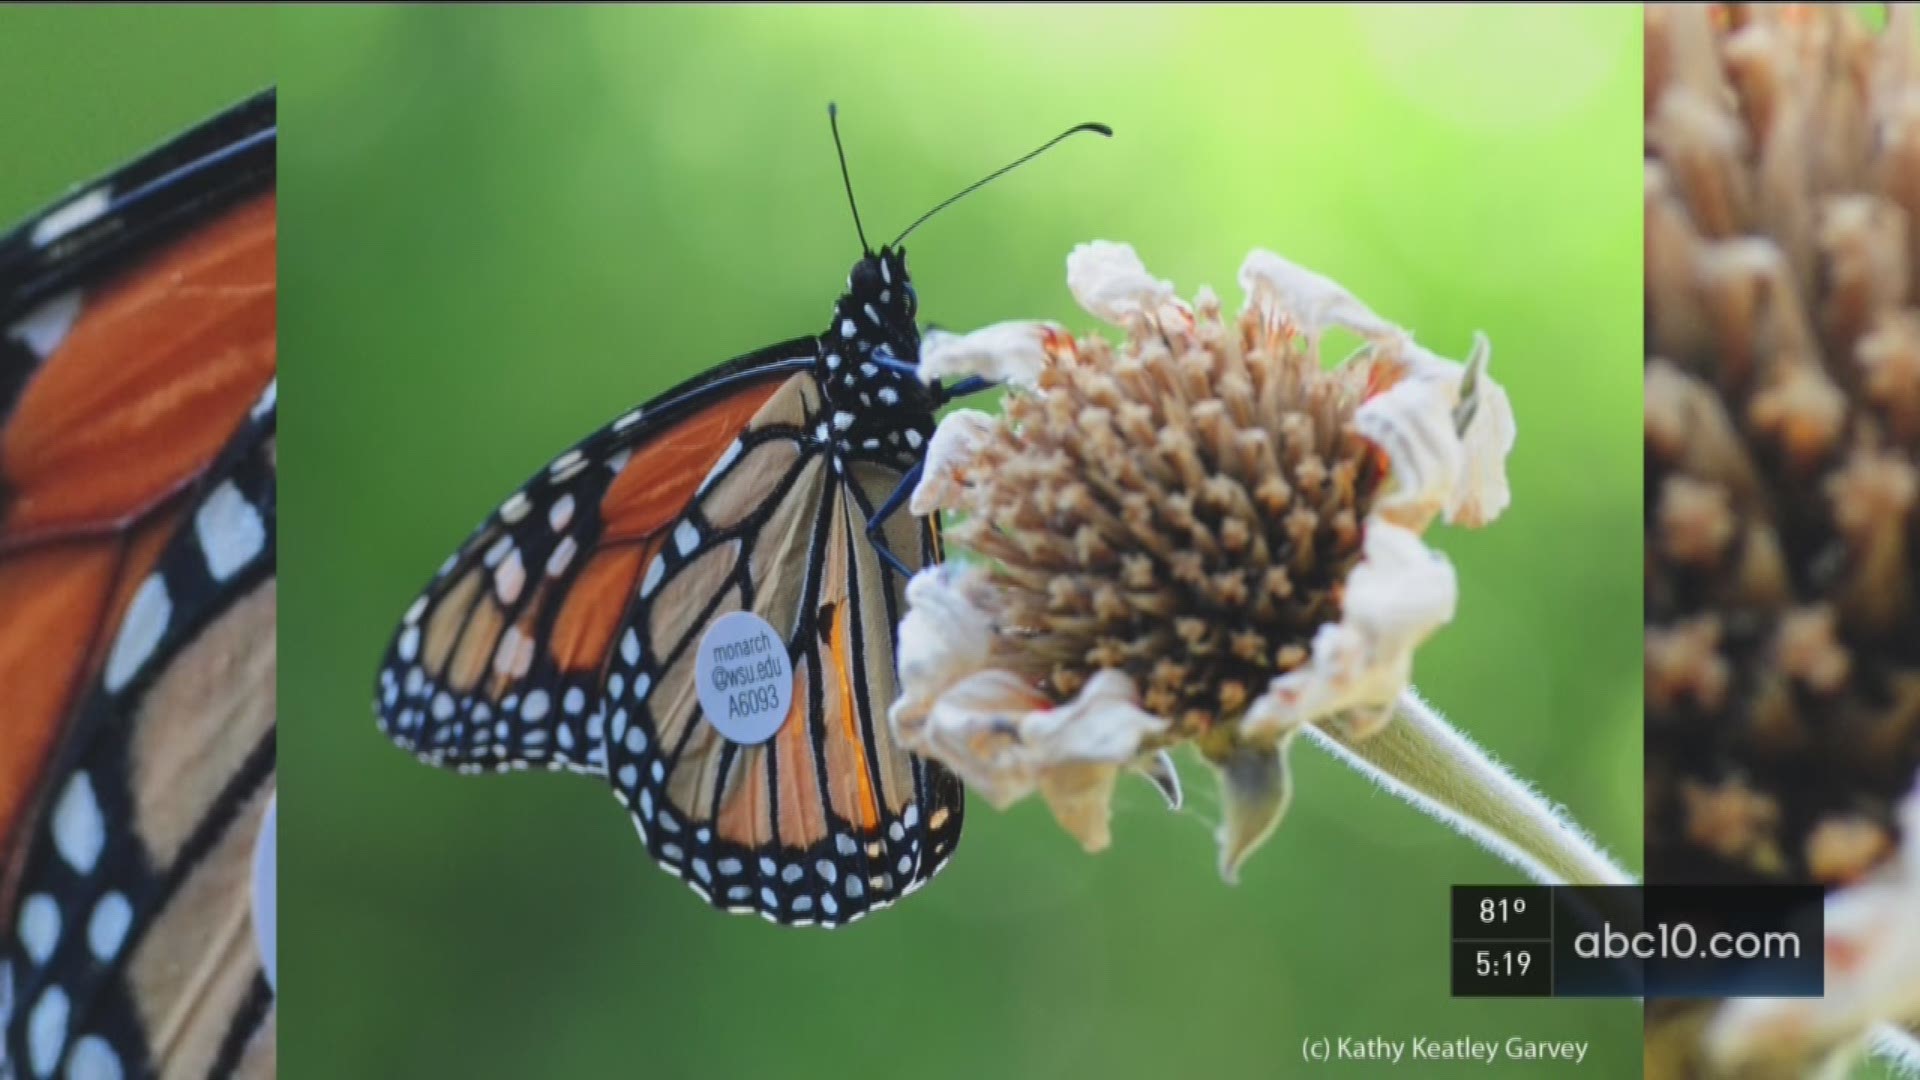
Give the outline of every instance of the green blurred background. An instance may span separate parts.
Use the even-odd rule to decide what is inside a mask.
[[[69,188],[89,180],[275,82],[277,15],[264,7],[33,7],[0,5],[0,177],[0,231],[49,204]]]
[[[1435,534],[1461,570],[1460,617],[1421,652],[1416,675],[1429,697],[1637,866],[1640,828],[1640,19],[1635,9],[1473,10],[605,8],[447,11],[415,7],[284,11],[282,623],[284,1065],[287,1076],[1273,1076],[1299,1071],[1303,1036],[1591,1039],[1584,1076],[1637,1074],[1640,1012],[1633,1002],[1455,1001],[1447,996],[1447,885],[1513,879],[1502,865],[1303,746],[1292,815],[1234,888],[1218,881],[1210,832],[1219,800],[1189,761],[1190,808],[1170,815],[1142,783],[1123,789],[1112,851],[1084,856],[1035,804],[998,814],[976,800],[962,853],[931,889],[877,918],[829,935],[717,915],[652,865],[608,792],[577,776],[460,777],[428,769],[386,743],[368,713],[375,666],[395,621],[443,557],[518,483],[585,432],[703,366],[823,324],[856,251],[823,110],[837,99],[862,210],[877,236],[1074,121],[1107,120],[1118,137],[1072,142],[935,219],[910,245],[925,318],[958,329],[1014,317],[1056,317],[1084,329],[1063,284],[1063,255],[1078,240],[1125,239],[1186,292],[1210,282],[1229,295],[1247,249],[1265,245],[1335,278],[1436,350],[1458,357],[1484,328],[1520,419],[1512,512],[1483,534]],[[1414,1075],[1477,1075],[1479,1067],[1402,1066]]]

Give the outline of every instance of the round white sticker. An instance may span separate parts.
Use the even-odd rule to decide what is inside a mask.
[[[793,694],[793,671],[786,643],[770,623],[750,611],[733,611],[716,619],[702,637],[696,659],[696,688],[705,718],[724,736],[735,743],[752,745],[764,742],[774,736],[789,713]]]

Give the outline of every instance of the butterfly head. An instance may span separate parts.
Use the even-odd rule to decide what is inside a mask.
[[[866,254],[855,263],[849,275],[846,290],[835,305],[835,319],[827,335],[829,346],[846,356],[864,358],[878,356],[909,364],[918,363],[919,336],[915,321],[917,314],[917,298],[908,273],[904,249],[887,246]]]

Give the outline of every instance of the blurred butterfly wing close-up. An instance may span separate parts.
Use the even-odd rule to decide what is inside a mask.
[[[259,844],[275,793],[276,275],[276,96],[268,90],[71,193],[0,240],[0,928],[0,1078],[274,1075],[270,846]]]
[[[900,512],[869,536],[869,524],[920,461],[933,426],[933,393],[893,358],[918,356],[913,297],[903,253],[885,248],[857,264],[826,333],[773,346],[722,365],[626,413],[558,458],[502,503],[446,564],[402,619],[377,677],[375,709],[385,733],[426,762],[469,772],[561,767],[603,778],[628,810],[654,859],[715,906],[793,925],[840,926],[915,890],[943,866],[959,840],[962,787],[947,770],[896,747],[886,717],[895,693],[894,628],[905,609],[904,579],[884,564],[880,544],[910,572],[939,557],[934,523]],[[723,615],[754,613],[784,639],[792,670],[776,731],[763,741],[735,740],[703,712],[695,655]]]

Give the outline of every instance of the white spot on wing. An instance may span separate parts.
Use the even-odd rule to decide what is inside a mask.
[[[265,546],[266,532],[262,516],[230,480],[220,484],[207,498],[195,515],[196,534],[209,570],[215,582],[223,582],[258,558]]]
[[[32,231],[31,240],[35,247],[43,248],[97,219],[110,208],[110,193],[106,187],[90,190],[57,209],[45,215]]]
[[[495,569],[494,578],[496,595],[503,604],[514,604],[517,600],[525,581],[525,568],[519,550],[515,547]]]
[[[554,532],[558,533],[564,530],[572,520],[575,505],[572,493],[565,493],[549,507],[548,516],[550,526]]]
[[[44,965],[52,955],[58,943],[61,925],[59,905],[50,896],[40,893],[28,897],[21,907],[18,928],[18,935],[27,955],[35,964]]]
[[[547,563],[546,572],[550,577],[559,577],[564,574],[578,550],[578,546],[573,537],[570,535],[563,538],[551,554]]]
[[[125,895],[117,891],[108,893],[95,905],[88,927],[88,941],[94,955],[101,962],[110,962],[118,955],[132,921],[132,908]]]
[[[83,875],[91,873],[96,865],[105,842],[105,823],[92,785],[87,772],[76,772],[69,780],[55,808],[52,826],[55,846],[68,865]]]
[[[124,1080],[124,1071],[120,1058],[104,1038],[96,1035],[88,1035],[76,1041],[69,1055],[67,1073],[70,1080]]]
[[[81,310],[83,297],[77,289],[43,302],[16,323],[8,333],[41,358],[49,356],[65,339]]]
[[[650,597],[660,584],[664,576],[665,566],[664,560],[657,555],[650,563],[642,583],[640,594],[643,598]]]
[[[682,520],[675,529],[674,536],[677,549],[682,556],[688,555],[698,547],[700,540],[699,530],[689,522]]]
[[[106,690],[116,693],[123,689],[153,653],[170,622],[172,612],[171,601],[162,575],[155,573],[149,575],[137,589],[124,617],[106,664],[103,680]]]
[[[515,524],[523,519],[531,507],[531,503],[525,492],[515,492],[501,506],[499,512],[500,519],[507,524]]]
[[[66,1042],[70,1009],[70,1002],[64,990],[54,985],[44,992],[34,1006],[28,1020],[27,1035],[29,1062],[35,1074],[41,1077],[51,1076]]]

